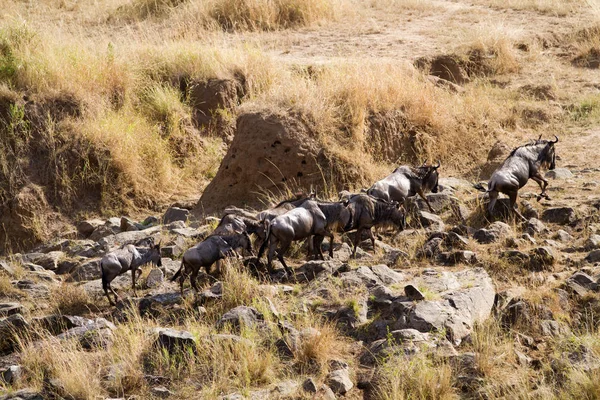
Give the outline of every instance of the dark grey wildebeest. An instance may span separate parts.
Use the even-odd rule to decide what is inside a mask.
[[[175,281],[179,276],[181,294],[183,295],[183,286],[186,278],[190,275],[191,285],[196,292],[199,292],[196,282],[200,268],[204,267],[206,273],[210,275],[210,267],[216,262],[227,257],[235,256],[239,256],[236,250],[242,249],[252,253],[251,242],[247,232],[242,233],[222,236],[218,235],[211,235],[203,241],[192,247],[185,252],[182,258],[181,267],[171,279],[171,281]]]
[[[293,241],[306,239],[316,235],[330,238],[329,256],[333,258],[333,246],[334,236],[332,230],[337,223],[344,227],[349,224],[351,216],[345,202],[335,202],[331,203],[308,200],[299,207],[293,209],[282,215],[276,217],[271,221],[267,223],[267,239],[260,249],[258,257],[259,259],[268,245],[269,248],[267,266],[272,273],[272,261],[276,251],[278,258],[284,267],[287,273],[293,275],[293,271],[288,267],[283,258]],[[318,251],[321,257],[323,257],[319,246]],[[311,251],[310,240],[309,241],[309,255]]]
[[[375,198],[367,194],[355,194],[347,196],[349,202],[348,206],[352,215],[352,219],[350,225],[345,227],[345,231],[356,230],[352,257],[355,257],[358,244],[361,239],[363,231],[367,230],[373,246],[373,251],[375,251],[375,238],[371,228],[380,225],[396,225],[400,231],[405,229],[406,225],[405,213],[400,208],[400,203],[394,202],[386,202],[380,199]]]
[[[114,305],[118,300],[118,296],[115,290],[111,286],[111,282],[119,275],[127,271],[131,271],[132,281],[132,288],[137,298],[136,287],[136,273],[141,274],[141,269],[137,269],[144,264],[151,263],[159,267],[161,266],[160,243],[157,246],[152,243],[149,248],[137,247],[130,244],[107,254],[102,258],[100,263],[102,283],[103,289],[111,305]],[[109,295],[109,290],[115,295],[115,303],[113,303]]]
[[[523,220],[526,220],[518,211],[516,202],[519,189],[526,185],[529,179],[532,179],[539,184],[542,192],[538,196],[538,201],[544,197],[548,199],[546,192],[548,181],[541,175],[541,168],[555,169],[555,159],[556,161],[555,145],[558,141],[557,135],[554,140],[542,140],[541,137],[536,140],[514,149],[499,168],[495,170],[488,182],[488,187],[486,192],[489,194],[488,214],[491,215],[500,192],[509,196],[510,206],[517,216]],[[483,190],[481,186],[477,184],[476,188]]]
[[[405,166],[401,166],[395,169],[391,174],[374,184],[367,190],[367,194],[388,202],[395,201],[405,205],[407,209],[407,203],[408,198],[418,195],[424,200],[428,206],[430,211],[434,212],[428,200],[424,194],[430,190],[434,193],[438,193],[438,180],[439,176],[438,169],[441,165],[439,161],[437,165],[429,165],[424,164],[417,167]]]

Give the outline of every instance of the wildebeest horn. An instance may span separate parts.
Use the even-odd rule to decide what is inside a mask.
[[[542,134],[540,134],[538,138],[538,140],[541,140],[542,136]]]
[[[557,136],[555,134],[555,140],[554,141],[550,141],[550,143],[557,143],[559,140]]]
[[[441,165],[441,163],[439,159],[438,162],[437,166],[433,167],[434,169],[438,169]]]

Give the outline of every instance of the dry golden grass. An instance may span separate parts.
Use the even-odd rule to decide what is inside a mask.
[[[527,11],[532,11],[559,16],[564,16],[572,12],[582,9],[586,4],[586,2],[582,0],[505,0],[476,0],[475,3],[492,6],[493,7]]]
[[[443,399],[458,399],[459,395],[452,385],[452,371],[450,365],[442,361],[434,361],[424,354],[420,354],[412,357],[401,355],[391,356],[378,370],[377,386],[375,398],[383,400],[397,400],[420,399],[426,400]]]
[[[69,283],[64,283],[59,286],[52,288],[50,294],[50,303],[53,307],[51,311],[55,313],[67,315],[82,315],[97,310],[96,301],[80,286]]]

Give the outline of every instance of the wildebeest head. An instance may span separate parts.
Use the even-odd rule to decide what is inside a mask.
[[[161,242],[160,242],[156,245],[152,245],[149,250],[150,256],[150,262],[155,265],[159,267],[163,266],[162,265],[160,250]]]
[[[391,205],[396,209],[392,212],[391,216],[391,220],[395,225],[399,227],[399,231],[403,231],[406,227],[406,214],[404,210],[404,208],[401,204],[401,203],[396,202],[392,202]]]
[[[438,182],[439,178],[439,174],[438,169],[441,165],[440,161],[438,161],[438,164],[434,166],[434,165],[428,166],[429,170],[425,176],[423,181],[424,187],[424,192],[430,191],[433,193],[438,193],[439,189]]]
[[[544,149],[540,154],[538,159],[542,165],[546,167],[550,170],[554,170],[556,166],[556,155],[555,148],[554,144],[558,142],[558,138],[555,134],[555,140],[541,140],[541,135],[537,142],[538,143],[544,143],[547,145]]]

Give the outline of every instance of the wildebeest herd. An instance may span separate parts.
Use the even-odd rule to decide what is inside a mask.
[[[319,257],[324,260],[321,247],[324,237],[329,237],[329,256],[333,257],[334,231],[339,230],[344,232],[355,231],[353,253],[354,257],[363,231],[367,231],[375,250],[375,239],[371,228],[380,225],[394,225],[400,230],[405,229],[408,200],[418,194],[426,203],[430,212],[434,212],[425,194],[430,191],[437,193],[440,163],[436,165],[400,166],[387,176],[360,193],[341,192],[339,201],[331,202],[318,200],[314,193],[299,195],[295,199],[283,201],[272,208],[256,213],[235,207],[227,208],[217,227],[206,239],[187,250],[183,256],[180,268],[171,280],[179,280],[182,295],[185,280],[189,276],[193,288],[198,292],[196,281],[201,267],[208,273],[213,264],[227,257],[238,256],[240,248],[253,255],[251,235],[256,235],[256,242],[260,244],[258,259],[267,251],[267,269],[272,272],[272,260],[276,255],[288,275],[293,276],[294,272],[283,259],[292,242],[307,239],[308,257]],[[538,200],[549,199],[546,190],[548,183],[541,174],[541,168],[555,169],[555,145],[558,141],[558,136],[553,140],[542,140],[541,136],[536,140],[515,148],[491,176],[487,190],[480,185],[474,187],[489,194],[488,215],[492,215],[499,193],[508,194],[511,209],[517,217],[524,219],[517,209],[516,201],[518,192],[531,178],[542,188]],[[160,244],[145,248],[129,245],[105,255],[101,261],[102,287],[112,306],[109,290],[118,302],[118,295],[109,284],[119,275],[131,269],[133,293],[140,266],[149,263],[160,266]]]

